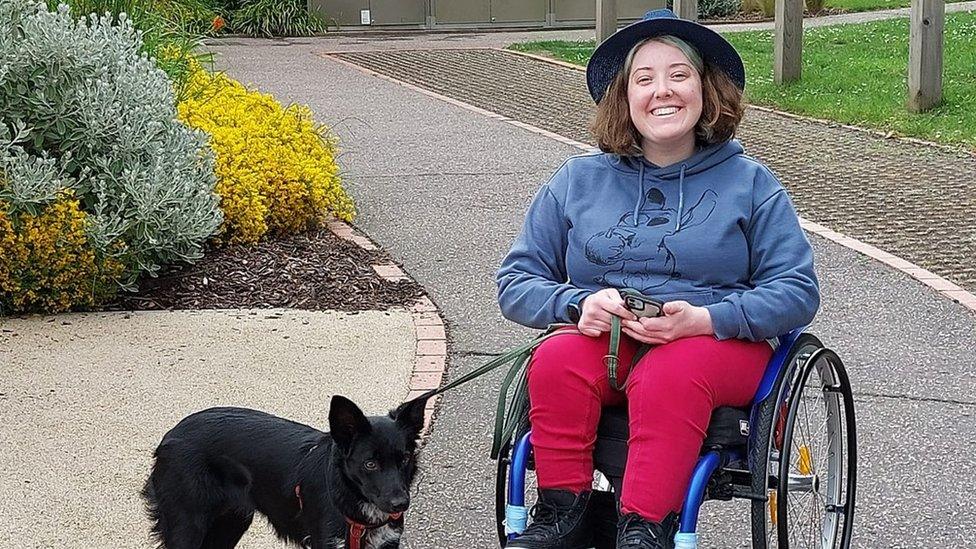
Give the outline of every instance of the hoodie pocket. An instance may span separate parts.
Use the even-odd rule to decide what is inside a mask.
[[[671,301],[685,301],[695,306],[703,306],[713,304],[719,301],[716,291],[710,290],[698,290],[700,291],[681,292],[660,294],[651,296],[665,303]]]

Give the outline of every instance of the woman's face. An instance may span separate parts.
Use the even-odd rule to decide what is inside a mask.
[[[636,128],[643,137],[642,145],[646,152],[649,147],[656,150],[680,149],[690,147],[693,151],[695,143],[695,127],[702,113],[702,87],[700,75],[682,51],[668,43],[650,42],[640,47],[634,57],[628,81],[627,94],[630,116]]]

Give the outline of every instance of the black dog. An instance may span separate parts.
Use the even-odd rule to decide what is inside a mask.
[[[155,453],[155,464],[143,490],[155,535],[164,549],[234,548],[250,525],[256,510],[266,517],[280,539],[314,549],[397,549],[403,529],[402,514],[409,505],[409,490],[416,472],[416,442],[423,425],[426,398],[411,400],[385,416],[367,418],[355,404],[342,396],[333,396],[329,412],[330,433],[254,410],[239,408],[211,408],[186,417],[164,436]]]

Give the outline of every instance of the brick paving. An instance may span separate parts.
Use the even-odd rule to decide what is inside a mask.
[[[970,188],[976,180],[976,155],[876,135],[831,124],[794,118],[750,107],[739,133],[749,153],[767,163],[782,178],[803,217],[888,251],[976,292],[976,197]],[[425,50],[342,53],[332,55],[377,72],[585,143],[592,143],[586,128],[592,109],[583,71],[493,49]]]

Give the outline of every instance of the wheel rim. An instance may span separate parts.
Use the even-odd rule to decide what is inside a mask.
[[[767,547],[780,549],[795,548],[833,549],[840,540],[845,547],[850,535],[841,535],[842,514],[846,508],[845,503],[845,482],[844,469],[849,457],[845,453],[845,434],[849,434],[845,405],[848,401],[846,379],[841,380],[831,358],[837,356],[824,349],[804,349],[798,356],[791,378],[783,386],[777,418],[773,425],[776,430],[770,438],[769,471],[776,474],[767,508]]]

